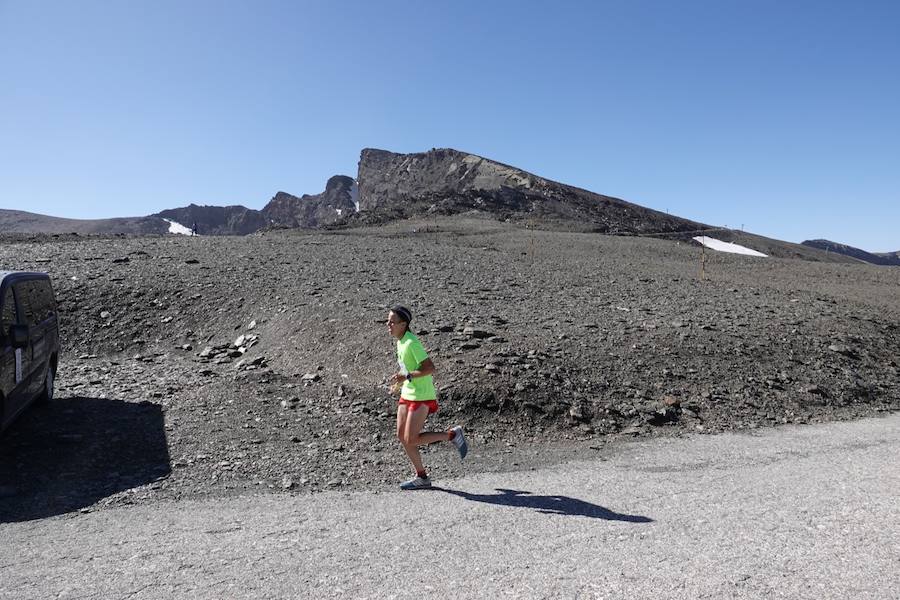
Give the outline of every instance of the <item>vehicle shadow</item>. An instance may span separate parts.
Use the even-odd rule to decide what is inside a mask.
[[[614,521],[621,521],[635,523],[650,523],[654,520],[645,516],[618,513],[604,507],[581,500],[561,495],[534,495],[529,492],[497,488],[498,494],[477,494],[435,486],[431,489],[454,495],[471,501],[504,506],[527,508],[533,509],[543,514],[549,514],[586,517]]]
[[[76,396],[56,399],[48,405],[29,408],[0,438],[0,523],[39,519],[82,509],[116,493],[155,482],[171,473],[171,469],[161,406],[148,401],[132,402]]]

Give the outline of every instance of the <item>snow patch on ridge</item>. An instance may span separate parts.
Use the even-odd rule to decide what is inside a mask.
[[[164,220],[169,223],[169,227],[168,232],[174,234],[188,235],[192,235],[191,229],[186,227],[183,225],[172,220],[164,218]]]
[[[705,236],[699,236],[691,238],[704,246],[717,251],[760,257],[767,257],[767,255],[762,253],[740,245],[719,240]]]

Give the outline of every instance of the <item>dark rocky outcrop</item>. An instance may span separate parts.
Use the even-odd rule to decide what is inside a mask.
[[[870,253],[854,247],[824,239],[802,241],[802,245],[819,249],[827,252],[840,254],[846,256],[868,263],[878,265],[889,265],[896,266],[900,265],[900,252],[896,253],[886,253],[882,254]]]
[[[356,184],[350,176],[336,175],[328,180],[325,191],[319,194],[297,197],[284,192],[278,192],[262,210],[262,214],[274,225],[293,228],[314,228],[330,224],[349,214],[356,212]]]
[[[410,216],[423,213],[452,214],[475,210],[492,214],[503,220],[529,222],[537,226],[616,234],[672,233],[706,229],[705,225],[650,209],[618,199],[555,182],[489,159],[451,149],[436,149],[428,152],[412,154],[398,154],[383,150],[364,149],[361,154],[358,175],[361,219],[379,221],[378,215],[386,215],[392,218]]]
[[[895,252],[881,253],[872,253],[877,256],[886,260],[892,265],[900,265],[900,250]]]
[[[355,212],[355,183],[352,177],[337,175],[329,178],[324,192],[314,195],[294,196],[285,192],[278,192],[262,210],[249,209],[243,206],[199,206],[192,204],[187,207],[163,211],[154,216],[170,219],[190,229],[196,222],[198,232],[202,235],[246,235],[270,227],[299,228],[310,229],[333,223],[348,213]]]
[[[200,206],[192,204],[186,207],[165,210],[153,216],[174,221],[188,228],[192,228],[196,224],[198,233],[202,235],[244,235],[255,232],[269,224],[267,218],[259,211],[240,206]]]

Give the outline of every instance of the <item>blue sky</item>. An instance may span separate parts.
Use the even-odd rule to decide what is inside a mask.
[[[711,224],[725,225],[795,242],[822,237],[874,251],[900,251],[900,2],[752,0],[588,2],[457,1],[452,2],[342,1],[80,1],[0,0],[0,207],[75,218],[143,215],[191,203],[261,207],[278,191],[318,194],[331,174],[355,175],[360,149],[369,146],[407,153],[447,146],[489,157],[553,179]]]

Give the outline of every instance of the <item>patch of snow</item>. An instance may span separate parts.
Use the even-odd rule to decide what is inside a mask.
[[[355,206],[357,213],[360,209],[359,198],[358,182],[354,181],[351,187],[350,193],[351,195],[351,200]]]
[[[338,215],[338,216],[342,216],[342,209],[335,209]]]
[[[740,254],[749,256],[764,257],[768,256],[762,253],[740,245],[719,240],[705,236],[699,236],[691,238],[704,246],[717,251]]]
[[[188,235],[192,235],[191,229],[181,224],[169,219],[162,219],[170,224],[168,232],[174,234]]]

